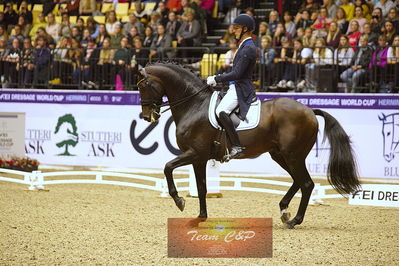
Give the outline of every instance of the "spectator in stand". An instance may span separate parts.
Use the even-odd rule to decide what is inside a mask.
[[[162,23],[161,22],[162,17],[160,13],[156,12],[152,12],[150,17],[150,21],[148,22],[147,26],[151,26],[154,33],[155,31],[156,33],[158,25]]]
[[[82,83],[83,86],[90,89],[94,88],[98,89],[98,85],[94,82],[96,81],[95,72],[96,65],[98,61],[99,55],[99,51],[96,47],[95,40],[90,38],[87,44],[87,48],[83,50],[83,53],[80,64],[80,67],[75,69],[73,73],[74,83],[78,84]]]
[[[328,16],[331,20],[332,19],[336,17],[336,13],[338,9],[338,7],[334,2],[334,0],[323,0],[323,4],[322,7],[326,8],[328,12]]]
[[[7,29],[11,26],[16,25],[18,21],[18,15],[16,11],[14,9],[13,3],[12,1],[8,1],[5,6],[4,9],[4,20],[3,24],[7,27]]]
[[[134,13],[130,13],[129,16],[129,22],[125,23],[124,28],[123,26],[124,32],[124,34],[127,35],[130,33],[131,28],[136,27],[136,28],[138,31],[139,35],[143,35],[144,33],[144,27],[142,23],[138,20]]]
[[[147,49],[142,49],[143,47],[143,43],[141,38],[140,37],[136,37],[134,41],[134,49],[132,49],[130,64],[130,68],[131,68],[134,75],[132,77],[132,82],[137,84],[137,79],[136,81],[138,71],[140,67],[144,67],[148,62],[149,57],[149,53]]]
[[[339,8],[336,13],[336,15],[334,19],[335,22],[337,22],[339,29],[341,33],[342,34],[346,34],[346,33],[348,29],[349,23],[346,18],[346,14],[344,9],[340,8]]]
[[[388,48],[387,55],[387,60],[388,64],[398,64],[399,62],[399,35],[396,35],[394,38],[394,40],[392,46]]]
[[[18,20],[18,24],[21,28],[22,35],[25,37],[28,37],[29,35],[29,33],[31,29],[31,25],[26,23],[26,20],[24,16],[19,16]]]
[[[314,21],[310,19],[310,14],[308,10],[303,10],[300,14],[300,16],[297,15],[294,22],[296,23],[296,29],[300,28],[304,28],[305,29],[313,25]]]
[[[295,39],[294,42],[294,51],[292,59],[290,60],[293,65],[294,69],[295,76],[294,80],[297,84],[297,88],[300,90],[304,89],[306,85],[305,76],[305,67],[310,61],[312,57],[312,49],[303,46],[303,42],[299,39]]]
[[[348,91],[354,92],[354,89],[360,85],[362,80],[365,75],[373,52],[371,48],[367,46],[368,42],[368,37],[363,35],[360,39],[360,43],[361,47],[357,50],[352,58],[348,69],[341,73],[340,77],[347,85]]]
[[[328,17],[328,13],[327,8],[321,7],[317,18],[312,26],[312,27],[314,31],[313,33],[315,34],[316,38],[324,38],[327,34],[327,30],[332,20],[329,18]]]
[[[34,50],[33,69],[33,84],[47,84],[49,79],[50,59],[51,55],[46,43],[46,39],[43,37],[38,37],[36,41],[37,45],[35,51]],[[32,66],[28,67],[32,69]]]
[[[45,28],[41,27],[39,27],[36,33],[35,40],[39,37],[41,37],[45,38],[46,42],[48,48],[53,49],[51,48],[55,48],[55,42],[53,38],[46,32]]]
[[[359,30],[359,23],[355,20],[353,20],[350,24],[349,29],[349,33],[347,34],[349,41],[350,46],[355,47],[357,46],[359,41],[360,37],[362,34]]]
[[[324,39],[319,37],[316,41],[313,53],[313,62],[314,62],[316,66],[329,66],[333,65],[333,54],[332,50],[326,47],[326,43]]]
[[[381,30],[383,26],[382,14],[382,10],[379,8],[375,8],[372,13],[371,27],[373,32],[374,32],[377,34],[381,34]]]
[[[26,1],[22,1],[19,7],[18,15],[19,17],[23,16],[25,19],[26,24],[31,25],[33,22],[33,17],[32,13],[29,9],[28,2]]]
[[[73,26],[75,27],[72,27],[71,32],[71,38],[76,39],[80,44],[81,38],[82,40],[82,35],[77,26]]]
[[[115,80],[112,80],[112,75],[111,75],[113,67],[113,62],[115,51],[114,49],[110,49],[110,42],[109,38],[106,38],[102,43],[102,48],[100,52],[98,64],[98,73],[99,73],[97,82],[98,81],[100,84],[100,88],[111,86],[111,84],[113,84]]]
[[[72,36],[71,35],[71,27],[72,27],[70,23],[70,19],[68,13],[63,13],[61,19],[61,36],[68,37]]]
[[[261,47],[261,41],[264,36],[270,36],[269,28],[267,23],[265,22],[261,22],[259,25],[259,30],[258,35],[256,41],[256,45],[257,47]],[[235,40],[233,24],[232,26],[231,24],[228,30],[233,29],[231,30],[232,34],[230,38],[231,39]],[[222,43],[222,40],[219,41]]]
[[[106,24],[106,28],[108,35],[112,36],[116,33],[115,32],[116,25],[120,25],[120,22],[118,21],[117,20],[115,11],[110,11],[107,16]]]
[[[20,45],[20,41],[16,38],[14,38],[11,46],[6,53],[4,61],[5,61],[5,80],[9,83],[14,87],[17,85],[18,81],[18,76],[17,65],[20,59],[21,53]]]
[[[355,7],[354,17],[353,18],[350,22],[351,23],[353,21],[357,21],[359,26],[359,31],[362,32],[363,32],[363,25],[367,22],[369,22],[363,16],[363,10],[361,6],[356,6],[358,7]],[[347,34],[349,34],[349,30],[351,29],[348,29]]]
[[[398,10],[395,8],[391,8],[388,13],[387,20],[388,20],[392,22],[394,26],[395,32],[399,32],[399,21]]]
[[[170,58],[171,58],[171,50],[167,51],[171,46],[172,39],[170,35],[166,32],[165,27],[163,24],[159,24],[157,28],[157,32],[154,37],[153,41],[151,45],[150,58],[152,60],[164,60]]]
[[[361,7],[363,11],[363,17],[367,19],[367,21],[370,21],[371,19],[371,14],[370,9],[365,0],[355,0],[354,3],[355,8],[357,7]],[[356,10],[355,11],[356,13]]]
[[[143,42],[143,46],[146,47],[151,47],[151,45],[153,41],[154,37],[153,30],[151,26],[147,26],[144,33],[145,33]]]
[[[61,35],[61,25],[57,23],[56,22],[55,17],[51,12],[47,17],[47,23],[48,23],[45,29],[46,29],[46,31],[54,40],[56,42],[60,39]]]
[[[86,28],[89,30],[91,37],[91,38],[96,39],[98,37],[99,33],[99,26],[96,22],[92,16],[90,16],[87,20],[86,22],[87,26]]]
[[[332,21],[330,25],[326,39],[326,45],[335,48],[337,48],[339,44],[341,36],[340,30],[339,30],[337,22]]]
[[[339,44],[338,48],[334,50],[334,56],[335,64],[338,64],[338,73],[340,76],[342,72],[346,69],[347,69],[354,55],[354,50],[350,47],[349,46],[349,41],[347,36],[343,35],[341,35]]]
[[[66,37],[61,37],[57,44],[57,46],[54,51],[53,54],[53,61],[52,74],[51,78],[52,80],[56,79],[60,79],[60,80],[62,84],[66,84],[70,83],[69,77],[70,78],[72,74],[72,65],[69,59],[68,53],[69,43],[69,39]]]
[[[304,0],[302,4],[299,9],[299,12],[302,12],[304,10],[309,10],[307,11],[311,14],[318,11],[320,7],[319,3],[315,3],[317,2],[314,0]]]
[[[23,49],[21,55],[21,59],[17,66],[17,71],[19,72],[19,76],[24,86],[28,85],[32,83],[32,80],[27,79],[30,77],[27,74],[28,71],[33,71],[32,64],[33,64],[34,54],[34,50],[32,46],[32,42],[30,38],[31,37],[26,37],[23,42]]]
[[[390,0],[381,0],[375,4],[374,8],[380,8],[382,12],[382,16],[385,17],[387,16],[390,9],[392,8],[396,8],[396,5]]]
[[[275,75],[276,70],[275,67],[274,60],[277,56],[277,52],[276,51],[272,46],[272,39],[270,35],[266,35],[261,38],[260,53],[261,78],[262,79],[264,80],[264,84],[267,86],[271,86],[274,82],[273,83],[273,78]]]
[[[384,22],[383,35],[385,35],[387,41],[389,45],[391,45],[393,41],[393,39],[396,34],[393,22],[387,20],[387,21]]]
[[[0,37],[0,82],[5,82],[6,64],[6,63],[4,60],[8,51],[7,46],[7,39],[4,37]]]
[[[212,15],[213,9],[215,4],[215,0],[201,0],[199,4],[199,7],[204,10],[206,11],[206,13],[207,17],[211,17]]]
[[[314,45],[316,40],[313,34],[313,29],[310,27],[309,27],[305,29],[304,37],[302,38],[302,42],[304,47],[312,48]]]
[[[5,24],[5,16],[4,12],[0,12],[0,25],[4,25],[2,26],[6,27]]]
[[[148,14],[146,10],[145,10],[141,1],[138,1],[134,2],[135,9],[134,13],[135,15],[141,22],[146,23],[148,22]]]
[[[136,27],[132,27],[130,30],[129,34],[127,35],[128,39],[128,48],[132,48],[134,45],[134,38],[136,37],[140,37],[140,36]]]
[[[161,14],[161,25],[162,23],[165,27],[168,21],[168,15],[169,11],[167,7],[166,8],[166,3],[164,1],[160,1],[157,6],[156,12],[157,12]]]
[[[80,44],[82,48],[86,48],[87,47],[90,40],[92,40],[90,32],[88,28],[86,28],[83,30],[82,41],[81,39]]]
[[[171,36],[173,40],[177,40],[177,33],[181,25],[181,22],[177,20],[177,17],[175,12],[174,11],[170,11],[168,15],[168,21],[166,25],[166,30]]]
[[[129,50],[127,47],[128,41],[127,37],[123,37],[120,42],[120,48],[116,50],[113,60],[113,63],[115,67],[115,74],[120,76],[120,77],[125,85],[127,78],[127,67],[130,61],[130,55]]]
[[[351,1],[347,0],[341,0],[342,4],[339,6],[345,11],[346,17],[346,18],[348,21],[352,20],[352,19],[354,15],[354,7],[355,7]]]
[[[233,64],[234,57],[236,53],[237,49],[237,42],[234,38],[233,40],[229,41],[229,46],[230,50],[225,54],[225,59],[223,64],[219,70],[218,69],[217,74],[221,74],[230,72],[232,68]],[[266,53],[265,49],[263,52]]]
[[[269,13],[269,28],[271,36],[273,36],[276,30],[278,22],[278,12],[274,10]]]
[[[79,30],[79,32],[83,33],[83,31],[85,28],[85,23],[84,21],[81,17],[77,19],[75,27],[76,26]]]
[[[223,38],[220,39],[219,42],[220,45],[226,47],[229,45],[230,40],[235,39],[234,29],[233,25],[230,25],[227,29],[226,33],[224,34]],[[262,23],[267,25],[267,23],[266,22],[262,22]],[[259,28],[264,28],[263,26],[259,26]],[[267,28],[268,30],[268,25]]]
[[[109,34],[107,33],[106,26],[104,24],[100,24],[99,27],[99,33],[97,39],[96,37],[96,41],[97,47],[101,48],[103,45],[104,40],[107,39],[109,40],[110,38]]]
[[[175,11],[180,11],[182,7],[181,6],[181,0],[168,0],[167,3],[167,7],[170,11],[177,12]]]
[[[363,26],[363,31],[362,36],[365,35],[369,36],[368,37],[368,45],[375,47],[377,45],[378,37],[379,35],[374,32],[371,31],[371,24],[367,22]]]
[[[388,79],[387,64],[388,43],[385,36],[381,34],[378,38],[378,44],[373,53],[369,67],[371,74],[371,80],[373,84],[378,86],[377,84],[381,83],[384,84],[386,83]]]
[[[20,42],[20,46],[22,46],[23,41],[25,37],[22,34],[21,27],[19,25],[15,25],[12,32],[14,33],[9,37],[8,44],[9,48],[11,48],[13,43],[14,39],[16,39]]]
[[[67,13],[68,11],[69,16],[78,16],[79,14],[79,10],[80,0],[66,0],[67,5],[66,7]]]
[[[76,70],[78,68],[80,68],[81,57],[82,55],[82,51],[80,48],[80,44],[78,40],[74,38],[71,38],[71,40],[67,54],[67,56],[69,60],[69,62],[72,66],[72,72]]]
[[[296,24],[292,21],[292,17],[290,13],[291,12],[286,11],[284,14],[283,18],[285,25],[284,23],[287,32],[293,37],[296,35]]]
[[[196,20],[194,18],[194,11],[190,9],[184,13],[185,18],[186,16],[186,21],[183,22],[178,31],[177,36],[178,46],[183,47],[189,47],[198,46],[201,44],[200,37],[200,23]],[[187,58],[187,50],[183,50],[180,57]]]
[[[82,16],[92,16],[94,11],[96,11],[96,1],[94,0],[80,0],[79,7],[79,15]]]
[[[36,33],[39,28],[46,28],[47,25],[44,14],[42,12],[38,14],[38,22],[34,23],[29,35],[33,38],[34,37]]]
[[[277,27],[275,33],[273,37],[273,45],[274,47],[278,47],[282,45],[282,43],[281,41],[283,37],[286,37],[290,43],[292,39],[292,36],[287,32],[285,28],[284,23],[280,22],[277,25]]]
[[[305,35],[305,29],[303,28],[298,28],[296,31],[296,39],[298,39],[302,41],[302,45],[303,43],[303,38]]]
[[[290,40],[286,37],[285,36],[281,38],[281,44],[282,48],[280,49],[280,53],[279,57],[275,58],[274,61],[276,63],[277,75],[276,75],[278,80],[280,80],[277,85],[278,88],[288,88],[293,89],[295,85],[294,82],[295,79],[293,66],[291,62],[290,62],[293,56],[293,50],[291,46],[292,46]]]
[[[122,38],[124,38],[125,37],[123,33],[122,32],[122,26],[121,24],[117,24],[115,28],[114,34],[115,35],[111,36],[111,47],[113,48],[117,48],[121,47],[119,46],[121,42]]]

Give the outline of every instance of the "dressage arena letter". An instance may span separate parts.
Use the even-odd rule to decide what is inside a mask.
[[[210,218],[206,219],[198,218],[168,218],[168,257],[181,258],[199,257],[234,258],[238,257],[259,258],[272,257],[272,218]]]
[[[350,195],[349,200],[349,204],[356,205],[381,206],[386,207],[399,207],[399,185],[389,185],[367,184],[363,184],[362,189]]]

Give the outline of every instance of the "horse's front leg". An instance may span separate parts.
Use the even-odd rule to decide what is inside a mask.
[[[182,211],[184,210],[185,205],[185,201],[183,197],[179,197],[178,194],[173,178],[173,170],[178,167],[190,164],[194,161],[196,157],[193,151],[189,150],[181,154],[174,159],[165,164],[164,173],[165,174],[168,186],[169,194],[173,199],[178,208]]]
[[[207,218],[206,196],[207,192],[206,173],[206,167],[207,161],[203,162],[201,162],[193,164],[196,180],[197,189],[198,193],[200,209],[200,213],[198,217],[199,218]]]

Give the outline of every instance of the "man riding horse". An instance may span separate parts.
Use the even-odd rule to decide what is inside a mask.
[[[239,106],[239,118],[244,121],[250,106],[256,96],[255,91],[255,87],[252,83],[251,79],[256,63],[256,48],[252,38],[252,33],[255,27],[255,22],[253,18],[246,14],[241,14],[234,19],[233,24],[235,33],[235,37],[239,43],[239,48],[234,57],[232,71],[226,74],[207,77],[207,84],[211,86],[215,86],[220,82],[229,82],[229,88],[226,94],[221,101],[216,110],[216,114],[225,131],[232,146],[230,153],[223,158],[224,162],[243,155],[243,147],[241,146],[239,138],[232,121],[229,115]]]

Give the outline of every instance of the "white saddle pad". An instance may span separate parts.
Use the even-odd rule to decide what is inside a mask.
[[[247,130],[252,129],[258,126],[260,120],[261,102],[258,98],[254,103],[252,103],[248,112],[245,120],[240,122],[239,126],[236,130],[238,131],[243,130]],[[221,128],[217,121],[215,111],[218,95],[219,92],[215,91],[212,95],[210,101],[209,109],[208,113],[209,121],[213,127],[217,129],[221,129]]]

